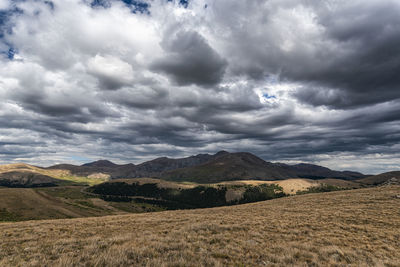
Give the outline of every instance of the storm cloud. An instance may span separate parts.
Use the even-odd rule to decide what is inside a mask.
[[[349,169],[372,173],[399,169],[400,123],[400,3],[394,0],[338,1],[251,0],[247,1],[218,0],[168,1],[123,1],[117,0],[95,1],[0,1],[0,163],[20,161],[43,165],[65,162],[78,163],[104,158],[120,163],[137,163],[159,156],[179,157],[199,153],[213,153],[220,150],[253,152],[266,160],[289,162],[311,162],[342,170]]]
[[[171,76],[178,85],[188,85],[192,84],[205,85],[215,85],[221,82],[226,66],[226,62],[211,48],[203,37],[196,32],[178,32],[174,38],[163,40],[162,45],[167,54],[164,58],[160,59],[153,63],[154,70],[163,72]]]

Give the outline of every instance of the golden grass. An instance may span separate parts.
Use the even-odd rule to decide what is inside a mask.
[[[57,188],[45,188],[41,189],[19,188],[0,188],[0,210],[5,211],[13,217],[15,221],[34,219],[49,219],[87,217],[115,214],[122,214],[124,212],[109,208],[106,206],[107,202],[94,204],[92,199],[81,197],[76,199],[61,197],[56,197],[51,194],[51,190],[64,190],[66,194],[73,194],[76,190],[79,194],[80,187],[72,187],[69,191],[67,187]],[[0,215],[0,221],[3,219]]]
[[[262,184],[276,184],[282,187],[285,194],[296,194],[297,191],[302,191],[308,189],[308,188],[321,185],[319,181],[308,179],[294,178],[292,179],[281,180],[271,181],[249,180],[240,180],[236,181],[226,182],[219,183],[219,184],[244,185],[252,185],[256,186]]]
[[[358,182],[345,180],[340,179],[328,178],[324,178],[326,179],[322,179],[318,180],[318,182],[329,185],[345,188],[359,188],[364,186]]]
[[[19,221],[47,219],[59,219],[100,216],[122,214],[163,210],[160,207],[144,203],[126,202],[108,202],[98,198],[94,198],[80,192],[84,187],[76,186],[68,187],[30,188],[0,188],[0,222],[5,221]]]
[[[82,184],[86,184],[90,186],[91,186],[102,183],[109,180],[109,178],[93,178],[80,176],[68,175],[65,175],[61,176],[54,176],[52,177],[58,179],[62,180],[69,181]]]
[[[13,164],[0,165],[0,173],[11,172],[15,171],[20,172],[30,172],[49,176],[56,179],[78,183],[83,184],[94,185],[99,184],[110,179],[106,176],[99,176],[102,178],[92,177],[87,177],[72,175],[69,170],[51,169],[45,169],[27,164],[21,163],[16,163]]]
[[[88,218],[7,223],[0,224],[0,266],[250,266],[400,266],[400,199],[396,197],[400,192],[400,186],[392,186],[296,196],[243,205],[205,209]]]

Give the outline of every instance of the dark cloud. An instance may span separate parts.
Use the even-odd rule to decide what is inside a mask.
[[[287,12],[272,4],[266,7],[266,13],[275,7],[279,13],[267,15],[265,20],[255,20],[264,26],[257,27],[254,20],[245,21],[238,32],[230,32],[229,38],[234,38],[237,43],[242,38],[240,46],[232,46],[232,53],[240,57],[234,59],[232,68],[236,72],[245,74],[252,78],[261,79],[273,72],[279,75],[282,81],[293,81],[302,84],[294,95],[301,101],[317,106],[324,105],[334,108],[350,108],[388,101],[400,98],[400,75],[400,19],[398,15],[400,11],[400,4],[395,1],[368,1],[362,5],[358,2],[354,3],[334,3],[329,1],[322,3],[312,3],[304,1],[303,5],[293,4],[296,8],[292,17],[287,17],[280,28],[276,23],[286,18]],[[295,25],[296,21],[301,14],[308,25]],[[279,30],[287,31],[288,36],[283,36]],[[260,35],[261,28],[265,28],[265,35]],[[255,30],[243,31],[255,26]]]
[[[165,36],[163,41],[162,46],[167,53],[165,57],[154,62],[152,66],[154,70],[163,72],[170,76],[178,85],[188,85],[193,84],[211,86],[220,82],[224,74],[227,64],[225,60],[216,52],[213,49],[201,35],[193,31],[181,31],[172,36]]]
[[[351,169],[370,172],[398,169],[400,144],[399,107],[400,35],[399,2],[388,0],[311,2],[290,0],[218,1],[210,2],[200,1],[136,1],[77,1],[50,3],[36,1],[17,1],[0,7],[0,162],[24,161],[44,165],[60,162],[82,163],[77,160],[107,158],[120,163],[132,162],[136,163],[159,156],[186,156],[198,153],[211,153],[221,150],[253,152],[267,160],[293,162],[304,161],[322,164],[337,169]]]

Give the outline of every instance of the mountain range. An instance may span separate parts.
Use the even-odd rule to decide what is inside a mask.
[[[128,178],[151,177],[174,181],[187,181],[203,183],[218,182],[222,181],[254,179],[259,180],[278,180],[290,178],[308,178],[312,179],[335,178],[347,180],[353,180],[365,177],[362,173],[346,171],[335,171],[321,166],[309,164],[303,164],[291,165],[280,163],[274,163],[268,162],[250,153],[245,152],[231,153],[225,151],[221,151],[215,154],[200,154],[184,158],[173,159],[175,158],[162,157],[136,165],[132,164],[117,165],[107,160],[101,160],[84,164],[80,166],[66,164],[62,164],[49,167],[47,169],[69,170],[73,175],[86,176],[99,174],[108,175],[111,179],[124,178]]]
[[[330,184],[348,187],[358,187],[380,185],[392,179],[400,182],[400,172],[389,172],[377,175],[365,175],[359,172],[347,171],[338,171],[316,165],[303,163],[292,165],[268,162],[250,153],[244,152],[230,153],[223,150],[215,154],[200,154],[183,158],[175,158],[161,157],[136,165],[131,163],[119,165],[107,160],[99,160],[81,165],[59,164],[45,168],[21,163],[4,165],[0,165],[0,186],[11,187],[34,187],[82,184],[94,185],[110,180],[124,178],[138,178],[147,177],[176,182],[215,183],[242,180],[255,180],[266,181],[285,180],[291,178],[303,178],[324,181]]]

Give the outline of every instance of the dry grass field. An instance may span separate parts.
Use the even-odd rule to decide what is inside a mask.
[[[391,186],[295,196],[242,205],[218,208],[123,215],[88,218],[19,222],[0,224],[0,266],[227,266],[400,266],[400,197],[400,186]]]
[[[321,185],[322,183],[317,180],[305,179],[298,178],[295,178],[291,179],[281,180],[271,181],[249,180],[243,180],[224,182],[218,184],[227,185],[255,185],[255,186],[263,184],[276,184],[282,187],[284,193],[289,194],[296,194],[297,191],[302,191],[307,189],[311,187],[315,187]]]
[[[65,187],[33,188],[0,188],[0,222],[5,221],[18,221],[29,220],[52,219],[72,218],[111,215],[141,212],[155,211],[160,209],[149,204],[128,202],[107,202],[101,199],[88,196],[80,192],[84,187],[74,186],[67,186]]]

